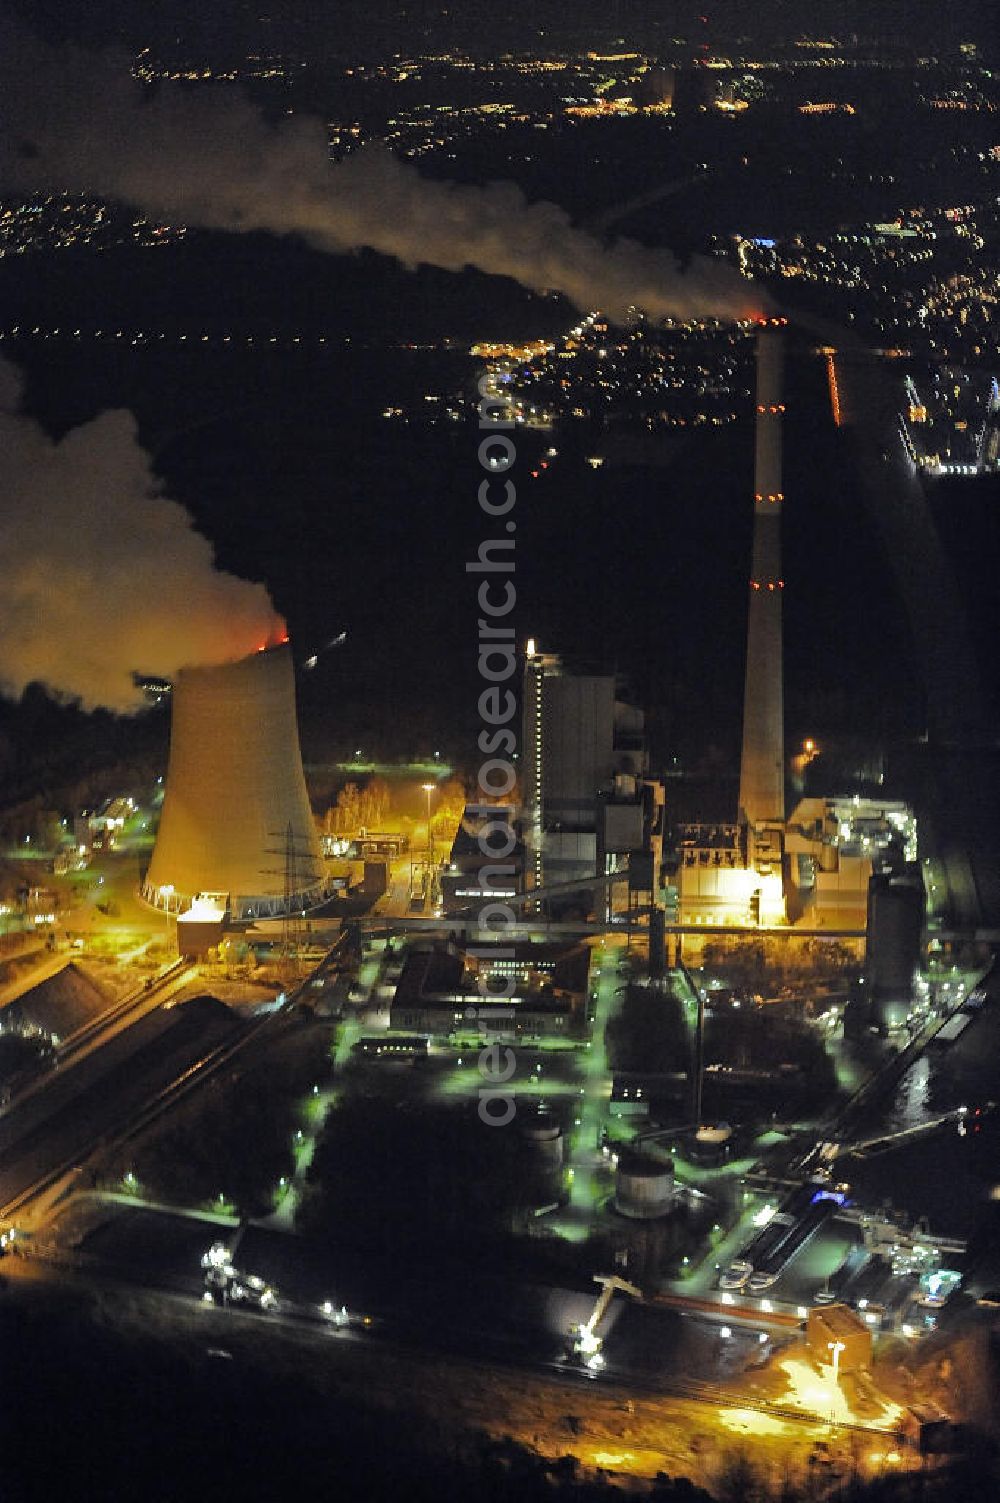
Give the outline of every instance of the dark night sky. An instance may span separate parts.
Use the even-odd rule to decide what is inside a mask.
[[[408,273],[379,258],[332,259],[291,242],[203,235],[144,259],[127,252],[86,262],[91,317],[112,306],[127,325],[141,308],[154,323],[172,310],[185,328],[224,327],[264,307],[271,326],[301,327],[311,313],[330,331],[352,331],[352,344],[321,352],[238,353],[24,344],[29,404],[57,431],[109,406],[128,404],[169,488],[217,545],[221,565],[252,579],[264,576],[303,656],[346,626],[349,644],[302,681],[307,752],[320,755],[346,741],[416,752],[443,741],[449,751],[466,752],[475,723],[475,607],[463,566],[484,532],[474,493],[480,477],[474,424],[403,428],[378,416],[387,401],[411,402],[446,374],[471,380],[470,361],[383,348],[383,342],[448,330],[472,338],[486,307],[528,331],[554,311],[509,286],[470,274]],[[549,438],[521,435],[517,628],[569,657],[621,672],[653,716],[660,752],[735,760],[738,742],[752,457],[749,421],[678,443],[664,467],[591,470],[570,452],[538,482],[527,480],[528,459]],[[881,735],[923,729],[923,706],[903,620],[850,446],[829,421],[822,365],[798,358],[789,371],[797,418],[788,424],[786,650],[789,734]],[[992,545],[988,483],[945,498],[942,515],[973,601],[987,598],[983,561]],[[67,258],[33,316],[63,319],[80,291]],[[6,268],[8,293],[27,267]]]
[[[579,0],[570,8],[561,0],[532,0],[531,4],[500,0],[346,0],[326,5],[310,0],[220,0],[208,7],[195,0],[151,0],[139,7],[130,0],[92,0],[86,7],[69,0],[21,0],[15,7],[51,38],[64,37],[100,44],[118,40],[128,45],[189,39],[193,45],[230,47],[268,45],[301,49],[305,55],[319,58],[351,44],[414,48],[426,41],[451,41],[478,47],[527,45],[543,34],[557,44],[559,38],[597,30],[640,40],[677,36],[722,41],[738,35],[763,42],[788,41],[801,34],[879,37],[890,42],[905,37],[943,45],[970,38],[986,43],[996,38],[992,7],[980,0],[961,0],[946,6],[938,0],[878,0],[760,0],[750,8],[741,0],[611,0]]]
[[[463,566],[486,531],[475,497],[481,480],[476,423],[394,425],[379,417],[384,404],[419,405],[424,392],[475,374],[464,354],[401,352],[400,342],[454,336],[460,353],[473,337],[549,333],[569,323],[570,308],[474,273],[411,272],[366,252],[352,258],[323,254],[295,240],[194,230],[179,245],[5,257],[0,263],[0,322],[168,328],[163,345],[27,340],[2,347],[26,372],[27,409],[58,434],[112,406],[128,406],[163,481],[215,545],[221,566],[267,584],[292,630],[298,661],[346,627],[349,641],[300,682],[305,757],[331,761],[358,746],[395,756],[443,751],[468,763],[478,725],[475,596]],[[752,490],[752,428],[748,403],[744,422],[685,434],[658,467],[589,468],[572,442],[536,485],[526,480],[530,457],[551,437],[519,434],[517,633],[584,666],[618,671],[650,715],[658,759],[678,752],[688,766],[732,772],[738,751]],[[428,1468],[405,1432],[384,1445],[384,1419],[362,1434],[347,1402],[233,1361],[207,1372],[202,1352],[168,1358],[138,1331],[126,1341],[91,1335],[86,1324],[24,1315],[0,1310],[3,1347],[47,1374],[44,1403],[29,1382],[11,1386],[26,1412],[24,1473],[37,1496],[161,1497],[179,1474],[172,1496],[279,1496],[319,1457],[319,1478],[349,1496],[466,1497],[484,1477],[464,1478],[450,1458]],[[790,364],[785,490],[787,736],[839,737],[845,765],[874,743],[923,731],[926,705],[906,626],[852,443],[830,420],[823,367],[803,356]],[[638,40],[697,31],[697,7],[654,0],[499,0],[310,2],[303,0],[91,0],[33,0],[20,10],[50,38],[198,49],[298,51],[318,68],[335,53],[466,45],[525,48],[622,34]],[[709,7],[708,42],[751,27],[760,39],[856,28],[937,43],[991,35],[979,6],[911,0],[826,0],[819,4],[729,1]],[[937,488],[931,501],[995,694],[999,667],[993,661],[1000,480]],[[32,695],[22,708],[0,707],[0,776],[16,742],[29,776],[45,775],[47,750],[128,754],[128,725],[72,742],[63,718]],[[325,330],[327,346],[256,350],[176,342],[177,330]],[[981,828],[992,791],[978,769],[966,779],[970,817]],[[553,167],[533,173],[532,185],[558,199],[565,182]],[[580,213],[591,174],[583,161],[573,185]],[[129,1412],[137,1391],[150,1413]]]
[[[346,626],[349,645],[302,685],[307,753],[381,741],[390,751],[419,751],[439,743],[462,755],[475,722],[475,619],[462,563],[481,535],[473,428],[391,430],[376,416],[384,403],[417,398],[456,369],[387,348],[396,340],[538,333],[565,326],[570,312],[473,273],[406,272],[379,258],[324,256],[294,240],[195,232],[182,245],[153,252],[7,259],[0,270],[0,290],[12,315],[47,324],[87,318],[172,328],[321,328],[354,340],[338,354],[230,356],[24,345],[7,351],[28,368],[28,406],[57,431],[117,404],[130,407],[165,482],[216,545],[221,565],[267,583],[304,653]],[[732,764],[738,743],[751,463],[749,423],[681,445],[666,468],[592,471],[567,460],[524,494],[519,533],[519,629],[572,658],[621,672],[653,717],[659,754]],[[849,446],[831,429],[820,370],[802,361],[792,375],[803,396],[789,431],[787,648],[788,733],[870,738],[922,729],[924,705],[903,622]],[[244,47],[305,42],[312,57],[341,42],[346,21],[366,19],[409,46],[434,7],[262,5],[135,7],[105,1],[86,10],[45,0],[31,11],[50,36],[125,37],[133,45],[159,33]],[[934,500],[967,583],[974,617],[987,610],[991,580],[983,562],[996,552],[992,488],[979,484],[952,504],[944,490]],[[576,194],[575,213],[606,202],[607,183],[538,162],[531,169],[532,194]],[[822,30],[816,11],[774,4],[754,15],[760,27]],[[692,12],[621,2],[621,18],[677,16],[686,26]],[[666,237],[693,232],[683,205],[659,230]],[[965,12],[949,7],[949,38],[962,38]],[[713,8],[709,22],[723,36],[726,12]],[[477,17],[471,4],[452,7],[451,19]],[[544,5],[511,14],[545,20]],[[900,7],[877,10],[886,27]]]

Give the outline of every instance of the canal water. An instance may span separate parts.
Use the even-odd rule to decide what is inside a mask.
[[[968,1286],[975,1292],[1000,1287],[1000,1001],[995,992],[952,1045],[931,1045],[901,1079],[891,1099],[863,1126],[864,1137],[915,1127],[961,1105],[969,1107],[964,1137],[952,1123],[895,1149],[844,1162],[844,1171],[860,1204],[889,1205],[913,1218],[925,1217],[933,1234],[969,1239]],[[988,1102],[997,1102],[998,1111],[986,1111]]]

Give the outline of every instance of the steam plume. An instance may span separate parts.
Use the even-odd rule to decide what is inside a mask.
[[[181,666],[214,664],[241,657],[285,632],[264,587],[215,570],[211,543],[193,529],[192,519],[182,506],[166,497],[136,434],[135,418],[125,410],[107,411],[55,441],[34,421],[19,412],[20,382],[16,368],[0,361],[0,690],[16,697],[34,680],[90,709],[135,710],[141,702],[132,672],[170,678]]]
[[[633,304],[651,316],[745,318],[760,310],[766,299],[731,268],[699,257],[683,272],[673,255],[621,238],[609,246],[573,225],[565,211],[548,201],[529,204],[515,184],[496,183],[480,188],[432,181],[380,148],[357,151],[336,167],[330,163],[324,124],[317,118],[293,118],[272,127],[255,108],[234,94],[166,87],[151,89],[134,80],[124,56],[48,47],[10,20],[0,26],[0,183],[32,190],[91,192],[125,201],[160,219],[208,228],[300,235],[322,249],[340,253],[368,247],[412,266],[425,262],[454,272],[471,265],[486,273],[507,276],[536,291],[560,290],[581,310],[598,307],[612,318],[622,318]]]

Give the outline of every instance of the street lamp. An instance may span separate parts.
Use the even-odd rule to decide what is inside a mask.
[[[421,785],[427,797],[428,856],[428,870],[431,875],[431,881],[433,887],[433,845],[431,815],[431,796],[435,787],[435,783],[426,783]]]

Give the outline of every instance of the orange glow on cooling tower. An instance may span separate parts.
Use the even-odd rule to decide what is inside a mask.
[[[258,654],[289,644],[290,639],[287,627],[284,621],[278,618],[268,636],[263,640],[257,643],[255,649]]]

